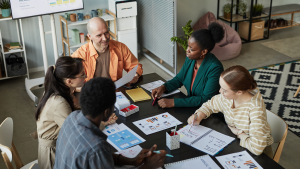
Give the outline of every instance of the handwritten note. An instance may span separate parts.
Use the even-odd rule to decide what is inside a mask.
[[[120,154],[126,157],[130,158],[134,158],[141,152],[142,148],[138,145],[133,147],[132,147],[125,150],[119,151]]]
[[[188,131],[190,127],[190,125],[188,125],[178,131],[178,133],[184,135],[185,137],[180,138],[180,141],[186,144],[191,145],[191,143],[201,136],[205,134],[206,133],[212,129],[199,125],[195,126],[194,126],[189,130],[191,131]]]

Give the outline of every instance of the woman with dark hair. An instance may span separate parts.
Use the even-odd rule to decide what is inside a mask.
[[[254,154],[259,155],[264,152],[273,159],[273,155],[271,145],[273,143],[273,139],[271,135],[271,128],[267,121],[267,116],[264,101],[255,81],[248,71],[248,70],[241,66],[234,66],[225,70],[221,75],[219,82],[221,87],[220,90],[220,94],[215,96],[210,100],[205,103],[188,119],[188,123],[191,125],[196,115],[197,116],[194,125],[199,124],[202,119],[208,118],[211,114],[221,112],[224,114],[225,120],[228,126],[231,130],[240,140],[240,146],[246,148]]]
[[[205,102],[218,93],[219,87],[218,80],[220,75],[224,69],[221,63],[210,51],[214,48],[215,44],[221,41],[224,36],[224,32],[223,28],[220,24],[213,22],[208,27],[208,29],[203,29],[194,31],[188,41],[188,47],[186,51],[187,57],[183,66],[179,73],[171,80],[167,82],[163,85],[157,88],[152,90],[152,95],[151,93],[153,99],[158,98],[165,92],[167,93],[179,88],[184,85],[187,91],[188,97],[184,98],[168,99],[160,99],[158,102],[159,106],[163,108],[180,107],[194,107],[202,105]]]
[[[38,105],[35,117],[37,121],[37,136],[39,141],[38,156],[38,161],[40,168],[47,169],[52,169],[54,165],[55,159],[56,145],[56,141],[61,127],[67,117],[70,113],[76,109],[73,100],[73,91],[78,87],[83,87],[86,76],[84,68],[82,63],[82,59],[69,57],[67,56],[58,58],[55,65],[48,68],[45,78],[44,86],[45,88],[45,92],[40,101]]]

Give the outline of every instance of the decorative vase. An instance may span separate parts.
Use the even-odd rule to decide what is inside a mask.
[[[10,8],[8,9],[1,9],[2,13],[2,17],[7,17],[11,16],[11,9]]]
[[[76,22],[76,15],[77,14],[73,13],[71,15],[70,13],[70,18],[71,22]]]
[[[231,13],[225,13],[224,11],[224,18],[227,19],[231,19]]]

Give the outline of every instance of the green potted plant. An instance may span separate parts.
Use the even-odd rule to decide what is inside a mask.
[[[244,20],[245,18],[246,20],[246,13],[247,7],[247,3],[244,2],[246,1],[240,1],[238,7],[239,13],[242,14]]]
[[[258,5],[254,5],[252,11],[252,17],[255,17],[259,15],[257,15],[258,13],[258,7],[259,9]]]
[[[231,5],[232,4],[229,3],[225,4],[223,8],[224,16],[225,19],[231,19]],[[233,9],[235,6],[235,4],[233,4]]]
[[[2,13],[2,17],[7,17],[11,16],[11,10],[10,1],[8,0],[3,0],[0,2],[0,6]]]
[[[182,27],[183,30],[185,35],[184,38],[185,39],[182,39],[178,37],[172,37],[171,40],[173,43],[174,41],[180,44],[184,49],[185,50],[187,50],[188,44],[188,40],[191,35],[193,32],[193,30],[190,24],[191,24],[192,20],[191,20],[189,21],[188,21],[185,27]]]
[[[264,7],[263,4],[258,4],[257,7],[258,5],[257,10],[257,16],[261,16],[262,12]]]

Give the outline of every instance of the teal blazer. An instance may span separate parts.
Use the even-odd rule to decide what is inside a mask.
[[[187,90],[188,96],[187,98],[178,98],[174,99],[174,103],[175,107],[200,107],[204,103],[210,99],[215,95],[219,93],[220,86],[219,85],[219,79],[220,75],[224,70],[222,63],[216,58],[214,54],[208,53],[201,64],[194,81],[194,83],[191,91],[191,87],[193,71],[196,60],[191,60],[187,57],[183,66],[180,71],[173,79],[169,81],[164,84],[168,92],[174,91],[184,85]]]

